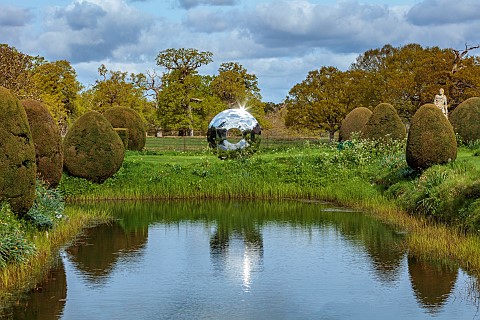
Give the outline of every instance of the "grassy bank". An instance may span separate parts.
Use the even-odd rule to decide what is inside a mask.
[[[480,227],[480,221],[477,217],[477,185],[480,175],[477,170],[479,162],[470,149],[461,149],[457,162],[431,168],[422,173],[414,172],[406,166],[402,144],[384,145],[363,141],[358,141],[339,150],[334,146],[305,143],[292,147],[281,146],[261,151],[250,158],[221,161],[207,150],[185,152],[153,150],[149,148],[151,141],[147,145],[147,150],[142,152],[128,152],[121,170],[113,177],[100,186],[81,179],[64,176],[60,188],[67,200],[71,202],[104,199],[125,199],[220,198],[231,199],[236,198],[271,199],[288,198],[321,199],[364,210],[371,213],[385,222],[408,232],[407,244],[411,253],[419,256],[442,260],[453,259],[469,270],[480,273],[480,240],[476,234]]]
[[[10,263],[6,266],[0,269],[0,306],[5,307],[11,302],[12,297],[17,297],[19,293],[23,293],[32,288],[45,277],[51,265],[53,264],[58,254],[59,249],[74,239],[83,229],[98,223],[103,223],[109,221],[109,217],[107,213],[99,211],[91,211],[87,212],[77,208],[67,207],[63,213],[64,218],[54,228],[47,231],[42,231],[25,224],[24,225],[26,242],[31,244],[33,251],[21,261],[16,263]]]

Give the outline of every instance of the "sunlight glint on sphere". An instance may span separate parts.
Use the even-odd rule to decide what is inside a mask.
[[[216,115],[211,121],[208,128],[207,138],[209,145],[219,157],[223,159],[238,156],[240,153],[245,154],[249,154],[255,152],[258,148],[260,141],[261,128],[258,122],[246,109],[244,105],[242,105],[238,108],[225,110]],[[240,131],[241,135],[241,140],[236,143],[229,142],[229,136],[235,131]]]

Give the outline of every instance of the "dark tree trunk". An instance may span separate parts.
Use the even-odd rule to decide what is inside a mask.
[[[329,143],[332,143],[334,140],[334,135],[336,131],[329,131]]]

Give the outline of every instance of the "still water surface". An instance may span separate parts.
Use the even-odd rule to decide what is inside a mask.
[[[119,220],[115,223],[91,228],[72,246],[61,251],[58,265],[52,271],[49,279],[8,313],[12,319],[379,319],[479,319],[478,309],[472,297],[472,286],[477,282],[459,268],[421,261],[408,255],[403,246],[404,235],[362,213],[336,208],[323,203],[291,201],[271,202],[194,202],[178,201],[174,202],[112,203],[95,205],[109,208]]]

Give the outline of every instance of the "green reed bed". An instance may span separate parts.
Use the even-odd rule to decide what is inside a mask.
[[[152,155],[147,154],[149,161],[143,161],[143,153],[129,153],[125,159],[122,169],[113,177],[100,186],[80,179],[69,177],[63,177],[60,188],[68,201],[96,199],[153,199],[194,197],[199,198],[307,198],[316,197],[319,193],[318,186],[327,183],[326,176],[318,176],[323,163],[318,160],[318,149],[309,149],[296,152],[291,151],[273,156],[259,154],[247,159],[231,160],[222,161],[210,154],[201,154],[181,155],[165,153],[157,155],[157,162],[152,161]]]

